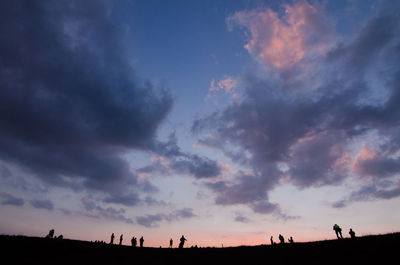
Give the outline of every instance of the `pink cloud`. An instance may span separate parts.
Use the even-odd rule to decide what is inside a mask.
[[[225,76],[224,78],[218,81],[214,79],[211,80],[208,94],[207,95],[208,98],[212,97],[215,92],[221,91],[225,92],[227,94],[231,95],[232,98],[237,98],[238,94],[235,92],[235,88],[236,88],[239,82],[238,80],[233,77],[229,76]]]
[[[363,145],[360,151],[359,152],[355,157],[352,169],[353,172],[356,173],[360,175],[367,175],[366,169],[364,166],[365,163],[369,161],[371,161],[375,159],[377,155],[376,152],[372,151],[365,142]]]
[[[244,47],[251,55],[268,65],[277,68],[286,68],[290,67],[306,58],[311,58],[324,52],[331,46],[331,37],[332,27],[319,6],[314,6],[305,1],[301,1],[292,5],[284,5],[285,13],[281,16],[276,12],[268,8],[263,10],[241,11],[228,18],[228,25],[235,24],[246,28],[250,34],[247,42]]]
[[[228,76],[224,78],[217,82],[216,82],[214,78],[210,83],[210,86],[209,91],[211,92],[216,91],[223,90],[227,93],[232,93],[238,82],[238,81],[233,78],[233,77]]]

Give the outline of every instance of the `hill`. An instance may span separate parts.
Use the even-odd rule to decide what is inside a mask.
[[[400,243],[400,233],[360,237],[353,239],[334,240],[278,245],[267,245],[244,247],[184,249],[148,248],[134,248],[127,246],[120,246],[65,239],[61,240],[19,236],[0,236],[1,260],[3,264],[139,264],[144,265],[155,264],[259,264],[370,264],[397,263]]]

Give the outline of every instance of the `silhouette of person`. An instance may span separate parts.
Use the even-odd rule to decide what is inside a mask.
[[[132,247],[135,247],[135,237],[132,237],[131,242]]]
[[[114,239],[115,237],[113,232],[111,236],[110,244],[113,244],[114,243]]]
[[[280,244],[284,244],[284,238],[280,233],[279,236]]]
[[[120,237],[119,241],[119,245],[121,245],[123,240],[123,234],[121,234]]]
[[[185,237],[184,236],[183,234],[182,237],[181,236],[180,241],[179,248],[183,248],[185,241],[187,241]]]
[[[271,245],[274,245],[275,244],[273,240],[273,236],[271,236],[270,239]]]
[[[342,233],[342,229],[336,224],[333,226],[333,229],[335,232],[338,239],[343,239]]]
[[[355,238],[356,236],[355,237],[355,233],[350,227],[350,229],[349,233],[351,238]]]
[[[171,238],[169,242],[169,248],[172,248],[173,244],[173,239]]]
[[[291,236],[288,241],[290,242],[288,243],[294,243],[293,237]]]
[[[46,237],[47,238],[53,238],[54,236],[54,229],[51,229]]]
[[[142,237],[140,239],[140,247],[143,247],[144,240],[142,235]]]

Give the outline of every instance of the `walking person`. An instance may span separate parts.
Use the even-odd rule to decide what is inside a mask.
[[[187,240],[182,234],[182,238],[181,236],[180,241],[179,248],[183,248],[185,241],[187,241]]]
[[[335,232],[338,239],[343,239],[342,232],[342,230],[339,225],[335,224],[333,227],[333,229]]]

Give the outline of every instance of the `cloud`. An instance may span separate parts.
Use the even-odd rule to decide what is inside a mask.
[[[381,199],[388,200],[400,196],[400,181],[397,180],[397,183],[393,181],[383,181],[375,180],[374,182],[364,186],[357,190],[353,192],[347,197],[333,203],[331,207],[338,208],[342,208],[346,207],[350,204],[356,202]]]
[[[172,215],[172,219],[190,218],[196,217],[197,215],[193,213],[193,210],[194,209],[185,207],[186,208],[179,209],[181,210],[176,210]]]
[[[33,2],[14,1],[8,4],[1,2],[0,7],[0,36],[0,87],[0,158],[2,162],[16,165],[51,185],[116,193],[131,187],[138,191],[149,186],[141,186],[126,160],[121,157],[130,149],[149,150],[158,128],[172,107],[172,97],[166,89],[157,89],[148,81],[141,81],[130,67],[129,58],[125,52],[126,25],[119,23],[107,1],[55,1]],[[6,174],[2,163],[2,175]]]
[[[348,174],[351,165],[352,159],[348,153],[345,144],[346,141],[340,136],[327,132],[314,135],[311,134],[299,139],[291,148],[290,159],[290,166],[289,173],[291,177],[291,181],[297,186],[304,187],[334,184],[342,181]]]
[[[197,179],[208,179],[215,178],[221,174],[222,170],[216,161],[208,158],[187,152],[182,151],[178,145],[176,136],[173,132],[169,137],[168,141],[164,142],[157,142],[151,147],[156,156],[153,156],[153,160],[151,164],[137,170],[138,173],[159,173],[163,175],[170,175],[171,173],[191,175]]]
[[[71,215],[72,214],[70,210],[64,208],[60,208],[59,211],[63,213],[65,215]]]
[[[156,215],[152,215],[140,216],[136,218],[136,222],[141,225],[147,227],[157,227],[159,222],[163,221],[164,217],[164,215],[160,214],[154,214]]]
[[[125,215],[126,211],[122,208],[117,209],[112,207],[103,207],[96,202],[91,196],[86,196],[81,199],[82,204],[86,212],[83,213],[84,215],[92,218],[101,219],[105,219],[115,221],[119,221],[124,222],[129,224],[133,224],[133,220]]]
[[[237,93],[235,92],[235,88],[236,88],[239,82],[238,80],[233,77],[229,76],[225,76],[225,77],[217,82],[215,79],[212,79],[210,83],[209,91],[207,95],[208,98],[212,97],[213,94],[217,92],[222,90],[223,91],[227,94],[231,94],[233,98],[237,97]]]
[[[30,203],[34,208],[39,209],[43,209],[47,210],[52,211],[54,210],[54,206],[52,202],[50,200],[44,199],[42,200],[39,199],[35,200],[31,200]]]
[[[120,204],[127,206],[135,206],[139,204],[140,200],[139,196],[135,193],[131,193],[129,194],[114,194],[105,198],[103,201],[107,203],[111,203]]]
[[[169,222],[192,218],[197,216],[197,215],[193,213],[193,209],[191,208],[185,208],[187,207],[180,209],[168,214],[161,214],[163,213],[155,214],[151,215],[139,216],[136,218],[136,222],[141,225],[150,228],[154,227],[158,227],[159,223],[165,221]]]
[[[181,173],[188,173],[199,179],[206,178],[212,178],[218,176],[221,172],[220,168],[216,161],[209,159],[205,157],[201,157],[197,155],[190,155],[184,160],[177,160],[172,162],[171,168],[175,170],[176,172]]]
[[[346,68],[351,71],[352,75],[355,72],[364,72],[371,64],[375,64],[380,54],[395,38],[396,34],[398,34],[399,21],[394,10],[399,7],[397,3],[388,3],[388,1],[384,1],[379,10],[379,14],[371,19],[366,26],[362,29],[353,42],[348,45],[339,44],[337,48],[328,53],[328,58],[334,60],[344,60]]]
[[[230,29],[235,25],[245,28],[249,33],[248,41],[244,47],[254,58],[258,59],[267,65],[277,68],[285,68],[290,67],[304,59],[321,54],[329,47],[332,40],[331,34],[333,26],[326,18],[319,6],[309,4],[307,1],[299,1],[292,5],[284,4],[285,14],[281,16],[276,12],[268,8],[248,11],[240,11],[229,17],[227,20]]]
[[[9,205],[19,207],[23,206],[25,202],[24,199],[16,197],[8,193],[0,193],[1,205]]]
[[[160,206],[166,206],[167,204],[166,202],[162,200],[158,200],[152,197],[148,196],[146,196],[143,201],[144,201],[145,204],[149,206],[155,205]]]
[[[0,163],[0,177],[4,178],[8,178],[12,177],[12,173],[7,166],[4,165]]]
[[[227,20],[249,30],[249,42],[245,47],[256,60],[261,60],[274,70],[260,68],[256,62],[251,68],[254,73],[246,72],[240,77],[245,93],[242,102],[233,102],[223,109],[205,117],[201,117],[193,122],[192,132],[199,135],[199,143],[218,149],[243,169],[230,178],[205,184],[215,195],[215,203],[221,205],[245,205],[257,213],[278,215],[285,219],[297,218],[285,214],[278,204],[270,201],[268,195],[277,185],[289,183],[301,189],[329,185],[339,185],[346,179],[354,175],[367,175],[373,179],[371,183],[362,183],[361,194],[382,198],[398,196],[397,188],[379,187],[377,179],[388,178],[398,179],[399,173],[400,129],[398,122],[400,115],[400,37],[400,26],[397,14],[390,1],[384,1],[376,13],[352,39],[340,45],[324,46],[329,37],[323,34],[312,43],[311,36],[331,25],[318,7],[313,6],[306,1],[285,6],[287,13],[281,18],[272,10],[240,11]],[[313,56],[313,69],[317,74],[304,71],[300,82],[288,82],[281,77],[287,75],[298,79],[298,72],[289,72]],[[369,142],[372,134],[377,141],[378,148],[373,156],[365,150],[354,158],[352,154],[355,143]],[[275,38],[293,40],[279,50],[270,49]],[[358,59],[360,50],[370,54],[374,59]],[[281,27],[283,36],[275,36],[275,30]],[[356,71],[348,71],[360,64],[364,65]],[[377,32],[378,25],[387,33]],[[346,200],[338,202],[337,206],[345,205]],[[286,48],[294,51],[286,53]],[[379,38],[371,43],[372,38]],[[332,52],[338,53],[333,57]]]
[[[364,177],[371,176],[369,177],[383,178],[387,178],[400,173],[400,157],[388,157],[393,154],[391,154],[386,151],[382,150],[378,151],[374,151],[369,148],[367,144],[364,143],[362,148],[356,156],[355,161],[353,167],[353,171],[357,174]],[[384,149],[384,147],[380,148]]]
[[[278,171],[271,167],[269,173],[264,175],[260,173],[256,175],[252,175],[242,172],[238,172],[234,177],[233,181],[221,181],[206,183],[205,185],[213,191],[217,195],[215,199],[216,204],[224,206],[240,204],[245,205],[252,209],[255,213],[266,214],[273,214],[280,218],[286,216],[278,204],[269,202],[268,191],[273,186],[277,184]]]
[[[241,214],[237,213],[234,220],[237,222],[244,223],[249,223],[250,221],[250,219]]]

